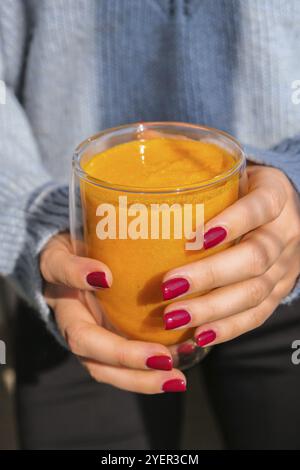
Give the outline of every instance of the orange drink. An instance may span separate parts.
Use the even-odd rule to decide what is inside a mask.
[[[197,238],[197,230],[203,230],[203,224],[240,198],[243,180],[244,155],[238,143],[228,135],[212,129],[180,123],[145,123],[113,129],[100,134],[82,144],[75,155],[75,161],[81,205],[82,232],[86,255],[100,260],[108,265],[113,275],[113,283],[109,289],[100,290],[96,293],[110,327],[128,338],[161,343],[169,346],[182,343],[193,336],[193,329],[185,328],[173,331],[165,331],[163,325],[163,312],[167,303],[162,300],[161,286],[164,274],[174,268],[201,259],[226,248],[228,244],[207,250],[193,244]],[[191,219],[189,229],[193,237],[188,239],[188,233],[183,231],[185,210],[188,206]],[[202,217],[198,228],[197,209]],[[158,226],[153,227],[154,220]]]

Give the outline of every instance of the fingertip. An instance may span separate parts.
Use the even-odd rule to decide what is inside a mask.
[[[154,355],[147,358],[146,363],[147,368],[158,370],[170,371],[173,367],[173,360],[171,356],[169,355]]]
[[[167,393],[178,393],[186,392],[187,388],[186,382],[184,379],[178,378],[172,378],[174,379],[169,379],[165,381],[162,385],[162,392]]]
[[[227,229],[223,223],[222,225],[217,223],[218,224],[213,224],[215,225],[210,228],[206,228],[205,230],[204,237],[204,242],[203,246],[205,250],[212,248],[220,244],[226,240],[224,239],[228,239],[228,227]]]
[[[195,340],[198,346],[200,347],[204,347],[209,345],[214,342],[217,338],[217,334],[216,330],[211,327],[207,327],[207,328],[198,329],[195,334]]]
[[[190,281],[185,277],[178,275],[176,277],[172,277],[171,279],[164,280],[161,286],[162,296],[164,301],[170,300],[186,293],[190,290],[191,285]]]
[[[107,289],[111,287],[113,280],[112,274],[109,268],[103,263],[97,260],[92,259],[88,258],[78,257],[77,261],[79,264],[80,275],[84,282],[86,289]]]
[[[97,289],[101,288],[106,289],[110,287],[107,274],[103,271],[92,271],[86,275],[86,281],[89,286],[94,288]]]

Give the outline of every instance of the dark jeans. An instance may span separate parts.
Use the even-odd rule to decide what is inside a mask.
[[[184,400],[184,394],[172,394],[145,396],[121,391],[107,385],[94,382],[79,363],[76,358],[57,344],[34,313],[23,304],[19,307],[17,326],[17,406],[21,447],[27,449],[173,449],[179,448]],[[233,341],[215,347],[199,367],[203,368],[209,394],[228,448],[235,449],[300,449],[300,366],[293,365],[291,359],[292,352],[291,345],[295,339],[300,339],[300,300],[291,306],[281,306],[262,327]],[[195,402],[193,406],[202,406]]]

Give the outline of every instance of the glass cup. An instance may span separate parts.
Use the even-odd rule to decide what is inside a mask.
[[[87,139],[78,146],[73,157],[73,166],[70,190],[70,225],[71,237],[75,253],[97,259],[108,265],[113,275],[113,283],[109,289],[98,290],[95,294],[100,306],[106,327],[129,339],[161,343],[168,347],[173,358],[174,366],[183,369],[191,366],[203,358],[210,349],[198,347],[194,340],[194,328],[181,328],[177,330],[165,330],[163,324],[163,312],[168,302],[163,301],[161,287],[164,275],[172,269],[203,258],[225,249],[233,243],[227,243],[207,250],[199,249],[187,249],[187,233],[179,237],[175,227],[182,224],[184,215],[183,206],[190,208],[190,225],[194,239],[199,234],[199,240],[203,239],[203,224],[233,203],[247,191],[247,182],[245,169],[246,161],[244,152],[238,142],[226,133],[202,126],[175,122],[151,122],[132,124],[106,130]],[[142,147],[148,140],[157,138],[186,139],[210,143],[225,150],[233,160],[229,169],[207,180],[185,186],[156,188],[118,185],[90,176],[86,170],[86,165],[96,156],[101,159],[101,153],[108,149],[126,142],[138,141]],[[167,209],[172,208],[169,223],[172,219],[173,224],[166,237],[161,226],[155,231],[148,226],[146,236],[130,235],[128,229],[133,216],[128,208],[132,208],[150,211],[159,207],[160,215],[154,219],[159,222]],[[99,234],[99,223],[105,212],[111,210],[115,217],[113,234]],[[201,213],[200,225],[197,216],[196,205]],[[207,156],[208,161],[214,158],[213,152]],[[115,165],[112,158],[111,165]]]

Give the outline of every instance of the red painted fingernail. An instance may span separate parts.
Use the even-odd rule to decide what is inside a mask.
[[[189,282],[184,278],[181,278],[177,277],[179,278],[175,278],[165,281],[162,285],[162,289],[163,299],[165,300],[169,300],[187,292],[190,286]]]
[[[154,369],[161,370],[171,370],[172,368],[172,358],[168,356],[162,355],[158,355],[156,356],[152,356],[147,359],[146,363],[147,367]]]
[[[216,339],[216,333],[212,330],[208,330],[201,333],[196,337],[196,341],[198,346],[202,347],[210,343]]]
[[[221,227],[213,227],[204,234],[204,249],[212,248],[220,243],[226,238],[227,234],[227,232],[225,228]]]
[[[185,392],[186,390],[186,385],[184,381],[185,380],[177,379],[172,379],[167,381],[163,384],[162,389],[165,392]]]
[[[91,287],[102,288],[108,288],[109,286],[108,282],[107,281],[105,272],[92,272],[87,275],[86,279],[89,285],[93,286]]]
[[[163,318],[166,330],[174,329],[179,327],[185,325],[191,321],[191,317],[189,313],[185,310],[181,309],[179,309],[166,313]]]
[[[192,354],[195,350],[195,345],[191,343],[184,343],[180,345],[179,345],[177,349],[177,353],[180,354],[184,355],[188,355]]]

